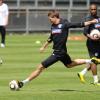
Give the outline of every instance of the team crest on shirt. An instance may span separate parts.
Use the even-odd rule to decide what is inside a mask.
[[[62,24],[60,24],[59,23],[58,28],[61,28],[62,26]]]

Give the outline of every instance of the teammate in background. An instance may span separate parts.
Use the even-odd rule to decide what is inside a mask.
[[[5,41],[6,31],[6,27],[8,24],[8,19],[9,13],[7,4],[4,3],[4,0],[0,0],[0,25],[1,39],[1,47],[3,47],[4,49],[5,45]]]
[[[90,58],[92,58],[92,61],[97,60],[100,62],[100,40],[99,40],[96,38],[92,38],[90,35],[91,31],[94,29],[98,29],[100,32],[100,23],[95,23],[97,24],[93,24],[85,27],[84,30],[84,34],[87,38],[87,40],[86,44]],[[87,71],[91,69],[92,71],[94,81],[93,84],[94,84],[98,83],[99,79],[98,81],[97,68],[97,64],[99,63],[94,62],[96,63],[91,64],[89,68],[88,67],[84,69],[80,72],[78,73],[79,79],[80,77],[81,82],[85,82],[84,75],[85,75]],[[90,21],[88,20],[96,19],[97,18],[98,20],[97,11],[97,5],[95,4],[91,4],[89,9],[90,13],[89,15],[85,17],[85,21]]]
[[[51,33],[48,39],[45,43],[40,49],[40,52],[43,52],[48,45],[52,42],[53,42],[53,50],[54,50],[52,54],[46,59],[40,63],[37,67],[35,71],[32,72],[29,76],[29,77],[24,80],[20,82],[18,80],[18,84],[20,88],[26,83],[27,83],[37,77],[43,70],[47,68],[51,65],[57,62],[57,61],[61,61],[67,68],[71,68],[77,65],[86,64],[86,63],[90,64],[91,62],[91,60],[87,59],[81,59],[71,60],[71,59],[68,53],[67,54],[67,49],[66,44],[68,36],[68,32],[69,28],[73,28],[82,27],[95,23],[96,23],[96,20],[94,20],[82,23],[71,23],[69,22],[65,19],[61,19],[59,16],[59,15],[58,11],[54,10],[50,11],[48,14],[48,18],[50,21],[52,25],[51,26]]]

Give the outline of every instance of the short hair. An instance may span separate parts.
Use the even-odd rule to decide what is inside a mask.
[[[97,9],[97,4],[93,2],[93,3],[90,4],[90,8],[92,5],[96,6]]]
[[[54,17],[59,18],[59,12],[56,10],[51,10],[50,12],[49,10],[48,17],[51,16],[49,17]]]

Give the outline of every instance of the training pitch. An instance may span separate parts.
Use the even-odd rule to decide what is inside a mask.
[[[75,68],[69,69],[65,67],[64,66],[61,62],[57,62],[57,63],[51,66],[42,73],[39,77],[27,84],[19,91],[11,91],[9,88],[9,82],[14,79],[18,80],[22,80],[26,78],[36,67],[42,60],[46,58],[51,54],[52,50],[52,45],[51,43],[47,49],[46,49],[44,53],[39,53],[39,49],[46,40],[48,37],[48,35],[46,34],[40,35],[42,34],[33,34],[29,35],[7,35],[6,40],[6,47],[4,48],[0,48],[0,55],[3,61],[3,64],[0,65],[0,100],[99,100],[100,98],[100,87],[89,84],[94,81],[93,80],[91,72],[88,72],[85,77],[86,77],[86,84],[82,84],[78,78],[77,76],[77,72],[81,71],[86,65],[79,66]],[[83,38],[81,39],[76,38],[76,40],[73,38],[81,35],[77,34],[72,36],[74,37],[69,39],[67,44],[68,46],[68,51],[72,59],[79,58],[89,58],[85,44],[85,40]],[[98,74],[100,77],[100,64],[98,67]]]

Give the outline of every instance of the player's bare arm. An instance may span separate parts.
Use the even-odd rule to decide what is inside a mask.
[[[89,26],[87,25],[98,23],[98,20],[97,19],[93,19],[93,20],[85,22],[84,21],[84,26]]]
[[[47,47],[50,43],[47,41],[46,41],[42,47],[40,49],[40,53],[42,53]]]

